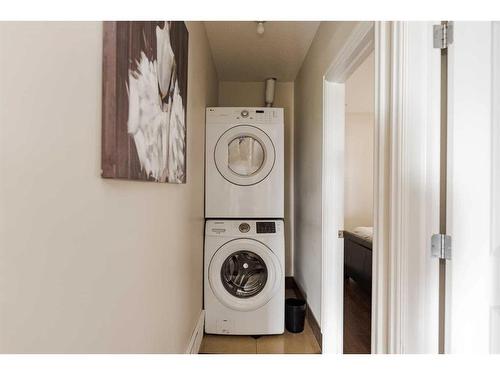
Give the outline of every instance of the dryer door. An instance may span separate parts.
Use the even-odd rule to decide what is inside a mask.
[[[247,125],[239,125],[229,129],[219,138],[214,151],[215,164],[219,172],[226,180],[234,184],[245,186],[257,184],[266,178],[273,168],[275,161],[275,148],[269,136],[263,131],[255,126]]]
[[[282,267],[277,257],[269,248],[259,241],[250,239],[237,239],[228,242],[219,248],[212,258],[209,267],[209,283],[213,292],[220,302],[232,310],[247,311],[255,310],[266,304],[276,293],[281,284],[283,277]]]

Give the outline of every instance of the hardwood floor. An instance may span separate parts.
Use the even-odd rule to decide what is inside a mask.
[[[370,293],[360,288],[358,284],[350,278],[344,281],[344,354],[371,354],[371,297]]]

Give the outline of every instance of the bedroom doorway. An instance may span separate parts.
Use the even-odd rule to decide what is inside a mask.
[[[345,82],[345,146],[344,169],[344,293],[343,354],[371,354],[371,305],[372,269],[373,213],[374,115],[374,56],[373,51],[351,74]]]
[[[384,111],[381,110],[390,86],[386,84],[390,73],[390,67],[387,63],[386,57],[391,45],[387,43],[388,25],[381,22],[360,22],[354,29],[326,72],[323,78],[323,123],[322,242],[321,328],[323,353],[344,354],[344,337],[344,233],[345,209],[344,182],[346,178],[345,164],[346,154],[346,135],[350,136],[351,129],[346,129],[346,121],[357,116],[346,112],[346,82],[365,62],[372,67],[364,67],[371,72],[372,81],[369,85],[361,84],[361,91],[371,97],[373,110],[371,115],[372,133],[372,141],[368,141],[372,148],[372,176],[368,178],[368,190],[372,192],[372,201],[365,204],[372,206],[371,215],[375,221],[358,221],[357,227],[373,227],[372,270],[373,277],[371,298],[364,298],[364,320],[370,322],[364,325],[364,331],[369,333],[364,337],[365,346],[362,352],[377,353],[383,353],[387,351],[386,331],[388,322],[386,284],[386,249],[384,245],[387,240],[387,233],[384,229],[387,221],[387,197],[383,193],[387,179],[386,170],[389,136],[385,129]],[[362,110],[367,113],[364,117],[370,117],[369,110]],[[352,349],[345,352],[361,352]]]

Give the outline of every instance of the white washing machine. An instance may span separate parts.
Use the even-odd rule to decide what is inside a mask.
[[[211,334],[240,335],[255,335],[280,334],[284,332],[284,243],[283,220],[258,221],[252,220],[207,220],[205,231],[204,292],[205,332]]]
[[[284,147],[283,108],[230,108],[215,107],[206,109],[206,141],[205,218],[284,218]]]

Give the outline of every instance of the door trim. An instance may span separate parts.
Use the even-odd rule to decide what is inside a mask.
[[[379,24],[376,42],[385,43],[385,48],[379,48],[380,53],[376,59],[377,69],[386,69],[386,75],[377,72],[377,95],[388,95],[376,102],[376,141],[378,153],[375,164],[376,192],[376,225],[382,228],[378,233],[382,236],[376,239],[379,251],[377,259],[381,266],[375,270],[378,292],[386,305],[374,306],[374,314],[386,318],[386,325],[380,323],[380,317],[375,317],[372,324],[380,324],[376,328],[380,332],[372,339],[381,341],[373,345],[378,348],[385,346],[387,353],[438,353],[439,261],[430,255],[430,237],[439,231],[440,78],[440,52],[432,46],[432,22],[384,22]],[[385,271],[385,275],[376,275],[381,270]]]
[[[372,353],[388,353],[388,333],[390,324],[388,314],[388,282],[389,278],[388,271],[388,250],[390,219],[388,207],[390,201],[389,190],[390,134],[391,68],[391,22],[376,22],[374,31],[375,47],[375,120],[374,143],[374,170],[373,174],[374,180],[374,234],[372,247],[375,251],[373,255],[372,284],[372,335],[371,339]]]
[[[439,206],[439,95],[439,74],[438,58],[435,68],[432,44],[432,24],[428,22],[360,22],[352,33],[324,78],[323,129],[323,157],[322,300],[321,323],[324,353],[343,353],[343,241],[337,238],[337,231],[343,228],[343,193],[337,185],[343,184],[343,145],[336,144],[336,139],[344,134],[344,118],[339,113],[344,101],[343,80],[357,67],[355,62],[372,45],[375,51],[374,196],[373,279],[372,294],[372,353],[437,353],[437,313],[439,272],[437,260],[431,259],[429,246],[430,234],[438,232],[439,216],[434,214]]]
[[[374,22],[360,22],[354,29],[335,59],[328,69],[323,77],[323,116],[322,215],[322,271],[321,316],[322,348],[323,353],[343,354],[343,240],[338,238],[338,230],[343,229],[343,198],[344,164],[345,93],[344,82],[374,49]],[[374,305],[379,304],[378,300],[373,300]]]

